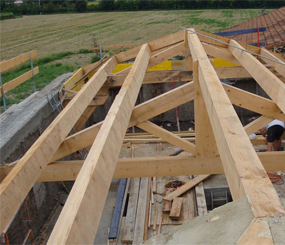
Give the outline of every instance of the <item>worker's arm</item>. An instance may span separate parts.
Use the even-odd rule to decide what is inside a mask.
[[[263,128],[262,129],[261,127],[260,132],[265,139],[266,135],[267,131]]]

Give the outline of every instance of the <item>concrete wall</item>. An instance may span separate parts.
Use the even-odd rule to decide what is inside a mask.
[[[1,164],[8,163],[17,160],[22,157],[25,153],[43,132],[58,114],[58,112],[53,111],[47,100],[46,96],[53,97],[58,100],[58,91],[62,85],[73,73],[69,73],[60,76],[53,81],[41,91],[33,94],[28,98],[17,105],[13,106],[0,116],[0,131],[1,135],[0,142],[0,154]],[[14,218],[7,232],[8,237],[10,244],[22,244],[29,230],[31,229],[34,237],[38,234],[43,225],[46,221],[51,211],[57,202],[60,195],[64,194],[64,189],[60,182],[51,182],[49,183],[36,183],[28,194],[25,201],[27,209],[23,203]],[[29,238],[28,243],[32,241]],[[30,221],[27,220],[30,216]]]

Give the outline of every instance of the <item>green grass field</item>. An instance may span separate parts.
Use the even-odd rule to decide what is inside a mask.
[[[147,42],[175,32],[179,31],[181,26],[186,27],[191,27],[206,31],[211,33],[220,31],[258,16],[261,14],[261,10],[245,9],[247,10],[184,10],[162,11],[115,12],[109,12],[74,14],[40,15],[34,16],[24,16],[20,18],[5,20],[1,20],[1,33],[0,38],[1,56],[1,60],[8,59],[29,51],[36,49],[38,58],[34,61],[39,63],[40,69],[40,74],[36,76],[39,89],[50,82],[54,77],[66,72],[72,71],[82,66],[89,64],[94,57],[94,53],[90,53],[81,51],[94,46],[94,39],[103,46]],[[25,88],[26,85],[21,85],[18,90],[15,89],[8,93],[8,104],[17,103],[31,93],[32,89]],[[10,76],[15,78],[16,72],[11,74],[2,73],[2,79],[4,83],[10,80]],[[115,50],[104,50],[104,53],[111,53]]]

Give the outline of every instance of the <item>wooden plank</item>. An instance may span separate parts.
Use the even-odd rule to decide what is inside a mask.
[[[195,186],[196,198],[197,202],[198,216],[203,216],[207,214],[208,213],[207,208],[206,200],[205,195],[203,184],[203,182],[202,182]]]
[[[242,64],[257,82],[284,113],[285,113],[285,84],[271,72],[265,68],[263,64],[261,63],[254,57],[250,54],[241,50],[233,48],[234,47],[229,47],[230,52],[234,55],[237,60]],[[231,39],[230,43],[238,47],[242,47],[235,41]]]
[[[269,51],[264,48],[261,48],[260,52],[260,56],[261,55],[266,57],[283,63],[283,65],[279,63],[276,63],[270,60],[264,58],[260,58],[265,62],[273,66],[274,66],[274,70],[278,72],[281,76],[285,77],[285,65],[284,60],[281,59],[274,55],[274,53]]]
[[[161,231],[162,221],[162,217],[160,217],[159,222],[158,232],[157,235],[160,235]]]
[[[128,76],[119,93],[116,97],[103,124],[79,173],[70,194],[50,237],[48,243],[51,244],[67,244],[71,243],[76,244],[89,244],[93,242],[95,237],[109,189],[120,151],[124,136],[128,126],[129,120],[137,98],[150,56],[150,49],[146,43],[141,49]],[[101,188],[94,188],[97,184]],[[88,219],[83,217],[88,214]],[[83,234],[77,233],[81,230]],[[91,212],[95,215],[90,216]],[[90,205],[91,202],[95,205]]]
[[[137,207],[140,185],[140,178],[132,178],[131,180],[129,196],[128,208],[127,210],[125,226],[123,231],[123,235],[122,242],[125,243],[132,243],[133,241],[133,237],[134,233],[135,223],[137,211]]]
[[[232,103],[238,106],[255,112],[266,116],[271,118],[275,118],[281,120],[281,121],[285,121],[285,116],[284,114],[277,105],[273,101],[268,99],[240,89],[224,84],[222,84],[228,96]]]
[[[144,227],[145,221],[146,207],[147,203],[146,200],[148,184],[148,178],[141,178],[141,181],[139,195],[136,218],[135,225],[133,241],[132,245],[133,244],[140,244],[142,241],[143,243],[144,233]]]
[[[210,176],[209,174],[205,175],[200,175],[196,176],[196,177],[185,184],[179,188],[167,195],[162,199],[166,200],[171,201],[175,198],[178,197],[187,191],[194,187],[202,181]]]
[[[238,241],[237,244],[242,245],[246,244],[247,245],[254,244],[269,245],[274,244],[269,225],[267,221],[265,220],[258,219],[254,219],[251,223],[247,229]]]
[[[182,207],[183,199],[182,197],[177,197],[173,199],[173,201],[169,216],[172,219],[179,219],[181,212]]]
[[[164,70],[166,71],[150,71],[146,72],[144,79],[143,84],[153,84],[158,83],[173,82],[185,82],[190,81],[192,80],[192,76],[190,72],[188,71]],[[112,86],[120,86],[124,83],[123,82],[127,75],[125,74],[122,74],[118,75],[109,75],[107,81],[105,85]]]
[[[172,203],[172,199],[170,200],[166,200],[164,197],[163,200],[163,205],[162,212],[165,213],[169,213],[171,209]],[[167,196],[171,194],[172,193],[172,189],[168,188],[167,187],[165,194]]]
[[[206,106],[211,122],[224,169],[233,199],[235,200],[246,196],[248,200],[255,217],[273,216],[275,212],[285,213],[277,194],[252,146],[250,141],[243,128],[232,106],[230,101],[223,88],[218,77],[209,60],[201,56],[199,59],[199,79]],[[202,52],[203,48],[196,34],[189,34],[188,40],[192,41],[194,47]],[[191,49],[192,55],[196,51]],[[243,65],[245,64],[238,59]],[[266,188],[266,192],[263,191]]]
[[[248,136],[249,135],[254,133],[272,121],[272,118],[271,118],[264,116],[260,116],[260,117],[248,124],[244,127],[245,130]]]
[[[4,84],[3,85],[4,92],[5,94],[9,91],[21,84],[29,79],[33,77],[32,70],[29,71],[12,80]],[[35,67],[33,70],[35,76],[36,75],[39,73],[39,67]],[[2,98],[2,90],[0,90],[0,95]]]
[[[53,155],[70,131],[74,124],[94,97],[107,78],[108,70],[112,70],[116,65],[116,61],[112,59],[103,66],[74,98],[69,104],[50,125],[27,152],[20,160],[17,165],[2,182],[0,186],[0,197],[1,221],[0,229],[3,230],[10,220],[15,212],[30,190],[33,185],[41,174],[41,173],[51,159]]]
[[[151,122],[147,121],[135,125],[138,127],[161,138],[161,139],[190,153],[194,155],[196,154],[196,148],[195,144],[192,143],[187,141],[176,135],[158,126]]]
[[[4,61],[0,63],[0,72],[3,72],[13,68],[26,61],[30,59],[30,53],[33,59],[34,58],[37,56],[36,51],[37,50],[33,50],[26,53],[20,55],[11,59],[7,60]]]
[[[150,208],[151,204],[150,200],[151,190],[151,177],[148,177],[148,186],[147,190],[146,205],[146,211],[145,215],[144,230],[143,241],[146,241],[148,238],[148,224]]]
[[[141,104],[136,106],[132,114],[130,122],[128,126],[129,127],[133,126],[148,119],[158,115],[178,106],[194,99],[195,97],[195,91],[194,86],[192,82],[190,82],[177,88],[163,94]],[[51,162],[61,158],[92,144],[103,122],[100,122],[95,125],[88,128],[67,138],[62,144],[52,158]]]

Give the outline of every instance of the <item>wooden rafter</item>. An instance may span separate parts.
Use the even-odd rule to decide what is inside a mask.
[[[222,84],[228,96],[232,103],[233,104],[238,106],[266,116],[272,118],[278,119],[282,121],[285,121],[285,115],[273,101],[260,96],[254,94],[235,87],[224,84]]]
[[[78,176],[64,208],[57,222],[49,239],[48,244],[89,244],[93,243],[104,207],[105,202],[114,172],[126,129],[127,129],[130,117],[138,95],[149,60],[151,53],[148,44],[142,46],[133,66],[103,123],[81,170]],[[77,235],[79,231],[84,232],[81,237]],[[92,188],[97,185],[99,188]],[[90,205],[91,202],[95,205]]]
[[[1,220],[0,229],[3,230],[9,222],[41,173],[51,159],[53,155],[57,150],[60,145],[71,130],[74,124],[94,97],[106,80],[109,72],[113,70],[117,63],[115,59],[112,59],[101,67],[97,73],[92,78],[67,106],[38,139],[22,158],[17,165],[1,183],[0,186],[0,200]]]
[[[189,33],[188,40],[190,49],[192,54],[196,54],[198,61],[199,80],[201,88],[205,101],[206,106],[211,122],[224,169],[231,192],[234,200],[245,196],[247,197],[255,217],[259,217],[274,216],[275,212],[285,213],[277,194],[269,179],[246,134],[232,106],[230,101],[223,88],[218,77],[209,60],[197,35]],[[260,190],[267,189],[266,193]]]
[[[247,70],[257,82],[284,113],[285,113],[285,84],[271,72],[267,69],[265,69],[263,64],[261,63],[254,57],[250,54],[242,50],[234,48],[229,46],[230,51],[235,57]],[[232,40],[229,42],[237,47],[242,48],[242,47],[237,41]],[[285,68],[285,63],[284,66]]]

